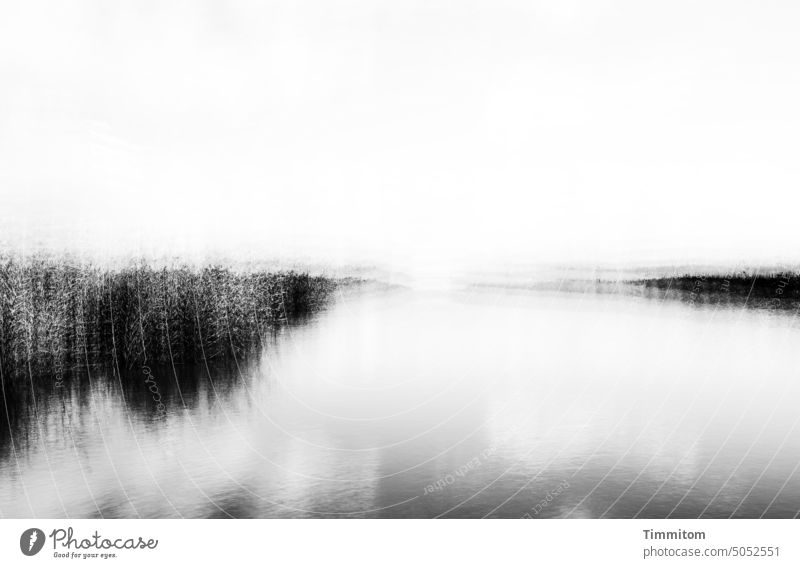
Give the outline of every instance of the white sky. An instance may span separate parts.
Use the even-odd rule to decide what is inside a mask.
[[[297,255],[336,262],[370,259],[401,267],[478,264],[488,259],[536,261],[705,260],[797,260],[800,253],[798,218],[800,163],[800,3],[788,1],[675,1],[355,0],[74,2],[23,0],[0,3],[0,243],[75,247],[95,251],[190,254],[210,249],[244,255]]]

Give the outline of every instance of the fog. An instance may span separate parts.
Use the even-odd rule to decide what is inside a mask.
[[[331,263],[369,262],[413,272],[505,262],[768,262],[797,260],[800,238],[795,226],[800,147],[800,38],[795,31],[800,8],[795,2],[729,2],[431,1],[119,2],[62,2],[33,0],[0,6],[0,242],[7,247],[66,249],[95,253],[198,256],[213,253],[250,257],[295,257]]]

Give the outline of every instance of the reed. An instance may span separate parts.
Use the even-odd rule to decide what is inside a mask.
[[[800,274],[788,271],[755,272],[745,271],[739,271],[726,274],[678,274],[670,277],[652,278],[633,281],[637,284],[650,288],[679,290],[700,295],[723,294],[745,299],[764,300],[778,299],[794,301],[800,300]]]
[[[173,362],[179,364],[222,358],[252,349],[264,336],[286,321],[312,312],[323,305],[337,285],[332,279],[296,272],[254,272],[219,266],[155,268],[145,264],[114,269],[60,259],[39,257],[23,259],[0,258],[0,370],[6,383],[20,377],[55,376],[85,366],[113,363],[126,367]]]

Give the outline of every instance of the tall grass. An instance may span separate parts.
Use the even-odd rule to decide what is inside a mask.
[[[251,349],[263,335],[283,322],[319,308],[333,291],[335,284],[329,279],[296,272],[261,273],[214,266],[196,269],[183,266],[159,269],[144,265],[118,269],[108,269],[89,264],[44,258],[20,259],[2,258],[0,262],[0,369],[5,379],[23,376],[57,375],[79,367],[114,362],[127,367],[171,362],[186,363],[219,358]]]
[[[726,305],[775,310],[800,310],[800,276],[797,272],[784,270],[764,271],[744,271],[738,270],[726,274],[712,273],[682,273],[667,277],[646,278],[626,282],[634,291],[649,297],[664,299],[677,299],[695,305]]]
[[[648,287],[663,289],[668,288],[701,294],[727,294],[735,296],[763,299],[781,298],[787,300],[800,300],[800,274],[794,272],[774,271],[761,273],[745,271],[739,271],[728,274],[680,274],[670,277],[663,277],[639,280],[634,282]]]

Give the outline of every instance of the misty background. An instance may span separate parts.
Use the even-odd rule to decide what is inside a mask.
[[[668,263],[793,262],[800,244],[795,226],[800,147],[800,36],[796,35],[800,6],[793,2],[477,1],[209,1],[62,2],[34,0],[2,3],[0,16],[0,245],[21,250],[64,249],[93,254],[301,258],[313,263],[376,263],[413,274],[513,262]]]

